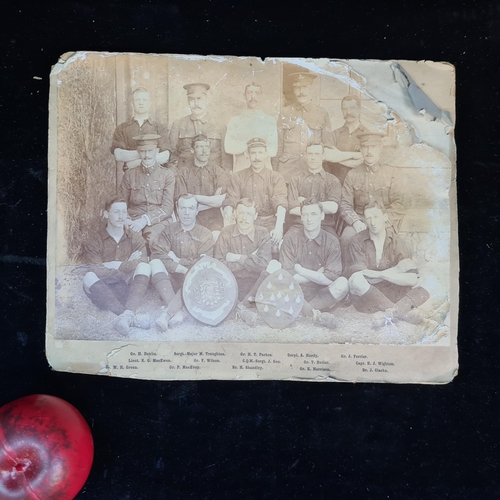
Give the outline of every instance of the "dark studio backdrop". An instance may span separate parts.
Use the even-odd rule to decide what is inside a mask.
[[[33,393],[54,394],[74,404],[90,423],[95,441],[95,462],[90,476],[78,499],[195,499],[272,498],[463,499],[500,497],[498,412],[499,342],[498,286],[500,206],[498,195],[500,172],[498,137],[500,38],[500,2],[317,2],[284,3],[211,1],[199,2],[74,2],[48,3],[14,2],[1,8],[0,113],[2,128],[0,141],[1,295],[0,404]],[[454,382],[444,386],[275,382],[153,382],[51,372],[44,355],[48,91],[50,68],[62,53],[75,50],[235,55],[450,61],[457,69],[457,123],[459,223],[461,261],[459,335],[460,371]]]

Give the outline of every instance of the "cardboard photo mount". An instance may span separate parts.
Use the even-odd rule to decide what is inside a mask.
[[[46,347],[48,362],[57,371],[158,380],[277,380],[446,384],[457,374],[458,254],[456,195],[455,102],[455,68],[446,62],[277,58],[78,52],[64,54],[51,71],[49,141],[48,265]],[[129,324],[117,326],[118,311],[106,310],[89,289],[89,274],[117,291],[115,285],[131,286],[135,271],[123,255],[116,266],[106,267],[89,250],[91,243],[108,237],[106,199],[126,196],[129,220],[140,219],[143,209],[147,228],[154,228],[157,216],[165,228],[136,260],[149,265],[175,233],[173,224],[181,224],[173,196],[179,179],[193,168],[192,138],[204,133],[210,146],[210,165],[219,172],[220,191],[208,194],[214,199],[225,194],[221,215],[245,169],[254,168],[246,144],[255,138],[265,141],[265,173],[287,190],[273,206],[276,194],[255,194],[254,203],[261,211],[255,224],[272,231],[277,212],[265,215],[266,208],[286,205],[285,231],[298,231],[293,238],[285,234],[281,248],[271,256],[290,272],[290,244],[307,245],[297,194],[293,192],[296,175],[309,170],[308,144],[323,144],[323,169],[337,194],[317,194],[330,225],[339,237],[354,217],[366,222],[360,209],[360,182],[366,182],[366,201],[381,200],[389,214],[385,229],[404,250],[397,255],[384,244],[373,254],[377,264],[360,271],[368,285],[387,292],[395,307],[377,311],[370,309],[351,276],[359,269],[333,259],[333,248],[343,249],[342,257],[358,258],[351,239],[334,243],[330,233],[314,242],[318,245],[314,271],[336,300],[320,312],[334,316],[335,326],[303,307],[291,308],[286,301],[300,296],[317,305],[307,290],[319,284],[301,278],[305,264],[287,274],[286,287],[300,285],[303,295],[281,287],[277,277],[274,288],[250,309],[252,321],[243,321],[238,299],[226,310],[217,301],[226,300],[224,270],[211,274],[202,269],[201,278],[184,291],[177,323],[162,330],[155,321],[170,310],[151,280]],[[143,168],[133,137],[152,134],[157,142],[158,189],[164,193],[161,202],[138,201],[141,195],[156,196],[144,180],[130,186],[129,179]],[[393,285],[426,291],[409,295],[419,312],[401,313],[400,304],[387,290]],[[191,266],[205,253],[184,260],[174,253],[176,260],[162,256],[175,282],[175,264]],[[230,257],[221,264],[235,275],[240,293],[248,283]],[[379,157],[373,168],[368,151],[369,134],[380,136]],[[339,299],[330,283],[347,284],[347,295]],[[256,249],[237,262],[255,261]],[[376,239],[365,223],[368,246]],[[388,273],[384,259],[398,267]],[[379,171],[392,173],[381,182]],[[145,104],[134,103],[136,96],[145,98]],[[271,312],[278,316],[269,322],[265,315]],[[350,115],[350,105],[359,111]],[[300,212],[289,213],[297,205]]]

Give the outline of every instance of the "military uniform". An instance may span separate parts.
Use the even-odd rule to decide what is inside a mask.
[[[326,148],[332,145],[331,127],[329,115],[325,109],[311,102],[302,106],[298,104],[289,105],[283,109],[279,117],[278,128],[278,137],[277,170],[284,178],[287,183],[297,174],[307,167],[305,160],[306,147],[309,142],[322,143]]]
[[[207,118],[198,119],[191,114],[175,121],[170,129],[169,139],[172,156],[170,161],[178,161],[177,167],[180,168],[189,166],[193,160],[194,156],[191,151],[193,138],[202,133],[208,137],[210,144],[210,156],[213,162],[222,166],[226,166],[227,162],[227,156],[223,149],[224,137],[225,133],[224,128],[209,122]]]
[[[132,219],[136,219],[145,215],[149,225],[144,228],[143,233],[146,236],[152,232],[157,236],[167,222],[167,219],[172,216],[175,179],[174,175],[170,169],[164,168],[155,162],[151,167],[147,167],[142,164],[137,168],[126,171],[123,177],[120,188],[121,195],[127,202],[128,212]],[[157,229],[153,227],[160,224]]]
[[[404,215],[405,210],[403,189],[400,178],[395,168],[386,164],[378,163],[371,166],[364,163],[348,172],[342,188],[342,194],[340,206],[340,214],[344,221],[351,227],[358,220],[364,221],[363,208],[369,202],[377,201],[386,209],[391,223],[397,231]]]

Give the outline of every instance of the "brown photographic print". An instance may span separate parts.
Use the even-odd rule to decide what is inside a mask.
[[[458,258],[455,181],[455,69],[447,63],[434,62],[233,57],[76,52],[63,55],[51,73],[49,161],[49,200],[47,356],[56,370],[151,379],[269,379],[414,383],[448,383],[457,372]]]

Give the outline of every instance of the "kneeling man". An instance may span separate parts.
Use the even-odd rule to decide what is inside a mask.
[[[151,274],[151,270],[147,260],[145,241],[140,233],[129,230],[125,225],[128,217],[126,200],[114,196],[106,202],[104,208],[104,216],[107,220],[107,224],[89,238],[85,245],[85,262],[93,265],[83,278],[83,284],[84,292],[98,308],[110,311],[117,315],[113,327],[122,334],[129,334],[131,326],[141,326],[149,329],[149,322],[140,325],[135,316],[135,312],[145,294]]]
[[[303,226],[303,231],[289,231],[284,238],[280,253],[280,261],[284,269],[292,274],[303,290],[305,301],[302,314],[308,317],[312,317],[314,321],[330,328],[336,328],[336,320],[333,314],[324,311],[330,308],[345,297],[348,291],[348,283],[346,278],[340,276],[342,270],[340,246],[337,238],[320,228],[325,215],[322,203],[315,198],[310,198],[301,202],[301,219]]]
[[[192,194],[181,195],[177,201],[177,209],[180,221],[168,225],[151,246],[151,261],[152,283],[158,291],[162,300],[167,307],[160,317],[156,321],[156,326],[162,331],[166,331],[169,327],[180,323],[186,318],[188,313],[183,308],[181,290],[185,276],[191,267],[204,255],[213,256],[214,241],[211,231],[197,223],[196,217],[198,213],[198,202]]]
[[[429,294],[424,288],[417,286],[418,276],[418,270],[416,265],[412,260],[411,251],[406,243],[391,230],[387,225],[388,216],[385,208],[381,203],[374,201],[366,205],[363,210],[367,228],[353,236],[349,243],[349,253],[353,263],[348,271],[351,302],[358,311],[368,313],[374,313],[373,322],[374,327],[382,326],[394,318],[417,324],[423,321],[422,313],[417,308],[429,299]]]
[[[236,203],[235,217],[236,223],[223,228],[215,245],[214,257],[222,262],[232,271],[238,283],[238,297],[241,302],[255,284],[261,274],[267,267],[272,258],[271,247],[271,237],[268,230],[264,227],[253,224],[258,216],[254,202],[246,197]]]

